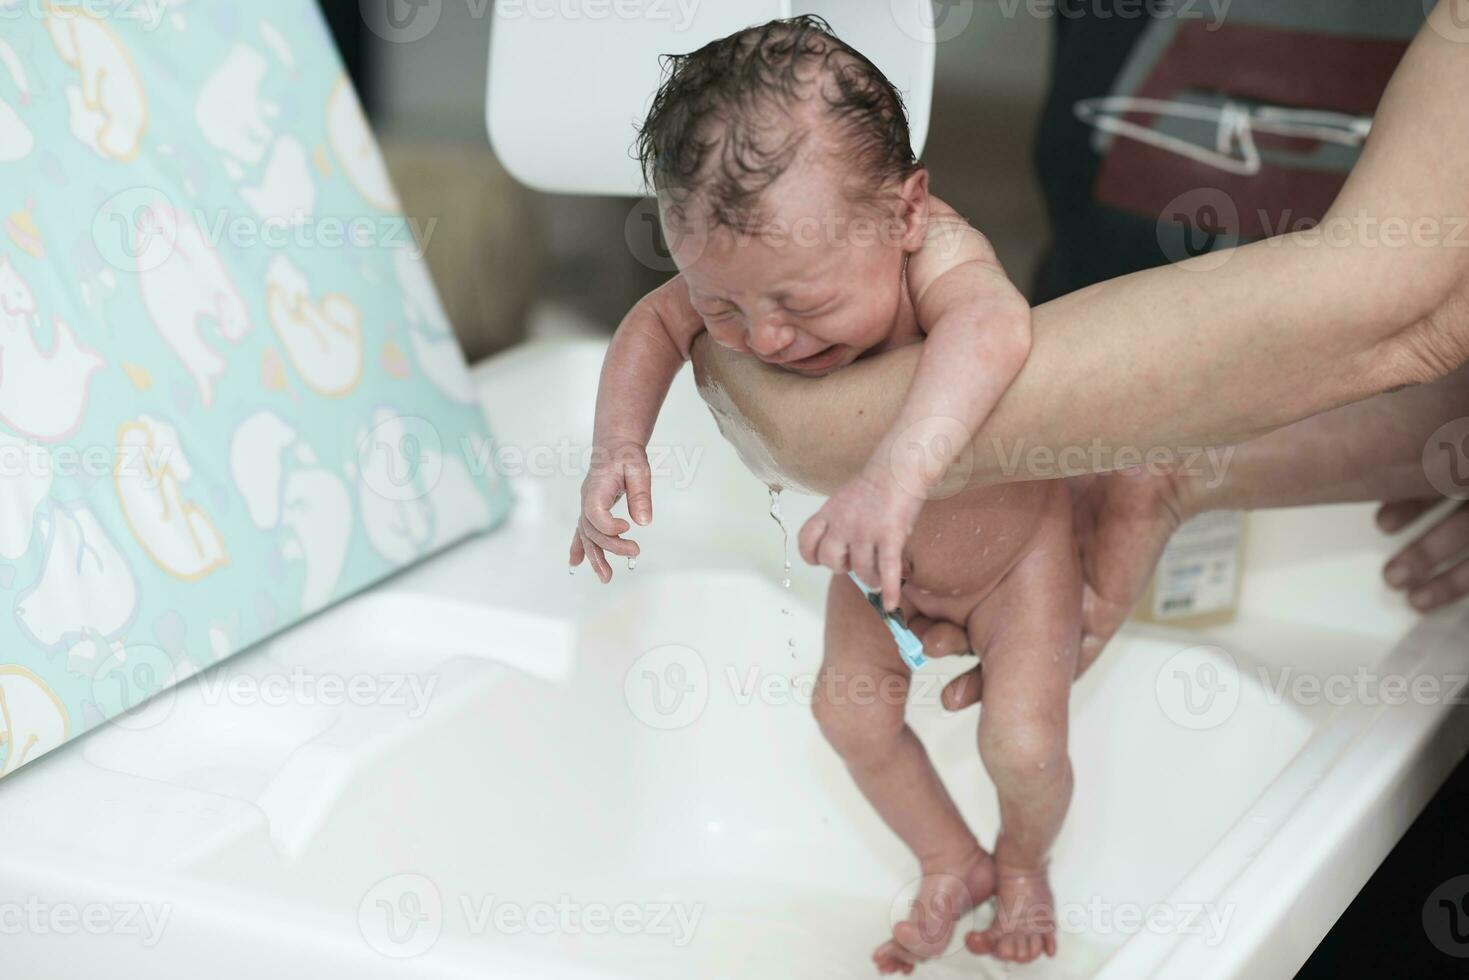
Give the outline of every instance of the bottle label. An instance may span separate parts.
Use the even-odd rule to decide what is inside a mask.
[[[1239,589],[1241,545],[1244,517],[1241,512],[1214,512],[1202,515],[1182,525],[1165,549],[1158,566],[1153,607],[1153,617],[1159,621],[1230,610],[1236,604]]]

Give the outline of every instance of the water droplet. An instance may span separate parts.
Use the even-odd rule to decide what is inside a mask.
[[[627,560],[627,567],[630,571],[636,569],[637,561],[636,557],[629,556]]]
[[[783,565],[785,572],[789,573],[792,566],[790,558],[789,535],[780,510],[780,496],[781,492],[780,488],[771,487],[769,491],[770,497],[770,515],[780,528],[782,533]],[[790,578],[788,573],[781,583],[784,588],[790,588]]]
[[[568,574],[574,576],[575,572],[575,566],[568,566]]]

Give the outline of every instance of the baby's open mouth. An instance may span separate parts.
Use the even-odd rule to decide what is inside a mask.
[[[831,345],[813,354],[803,358],[782,362],[779,366],[785,369],[805,373],[817,372],[825,370],[833,366],[841,359],[841,345]]]

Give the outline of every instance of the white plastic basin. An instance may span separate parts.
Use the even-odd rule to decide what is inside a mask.
[[[916,866],[865,806],[805,708],[820,653],[822,572],[797,566],[793,590],[780,589],[781,543],[764,488],[741,467],[683,376],[655,433],[655,525],[641,534],[645,557],[606,586],[564,569],[602,345],[581,342],[522,346],[475,371],[521,505],[511,522],[196,678],[142,711],[54,752],[0,784],[0,916],[5,963],[22,976],[264,977],[811,978],[864,976]],[[1257,515],[1242,615],[1232,627],[1203,634],[1130,628],[1076,689],[1072,708],[1076,796],[1052,865],[1062,920],[1061,955],[1014,972],[1017,976],[1120,979],[1290,977],[1469,745],[1469,716],[1447,696],[1464,666],[1465,607],[1420,621],[1378,582],[1387,548],[1361,507]],[[975,751],[976,712],[948,716],[934,705],[938,683],[920,683],[913,719],[982,840],[996,829],[994,798]],[[957,950],[920,976],[1001,976],[1002,967]],[[1388,677],[1437,679],[1439,695],[1393,704]],[[815,505],[782,501],[793,530]],[[1328,680],[1329,692],[1313,698],[1303,676]]]

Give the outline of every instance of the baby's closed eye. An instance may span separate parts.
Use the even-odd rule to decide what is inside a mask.
[[[838,296],[824,298],[789,300],[782,303],[783,308],[792,315],[805,318],[811,318],[831,313],[842,305],[842,298]]]

